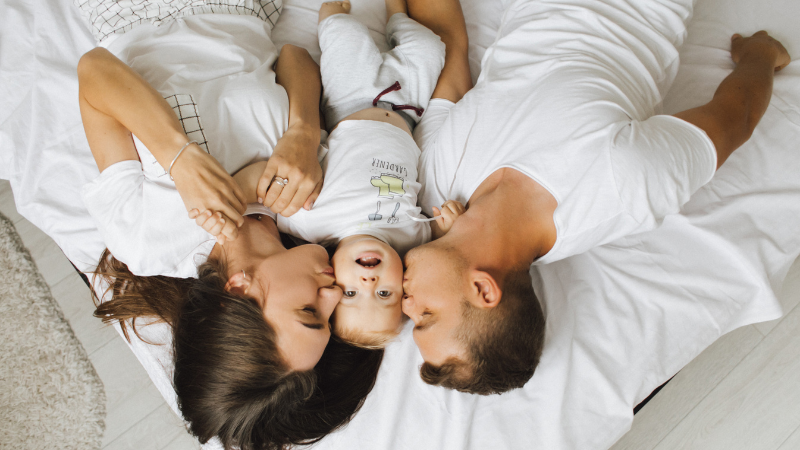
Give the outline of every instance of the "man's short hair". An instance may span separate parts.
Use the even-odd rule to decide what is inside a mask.
[[[541,306],[533,290],[527,268],[509,274],[503,283],[501,300],[494,308],[483,310],[475,307],[465,299],[462,303],[462,323],[456,339],[466,346],[466,360],[452,357],[439,366],[425,362],[420,369],[421,378],[428,384],[439,385],[465,392],[483,395],[498,394],[524,385],[532,376],[540,358],[544,341],[545,321]]]

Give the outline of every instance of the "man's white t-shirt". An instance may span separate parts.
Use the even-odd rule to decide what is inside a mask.
[[[336,245],[342,238],[360,234],[373,236],[389,244],[402,256],[410,249],[431,240],[429,223],[415,221],[411,218],[422,218],[416,201],[420,186],[417,180],[417,167],[420,151],[408,133],[391,124],[369,120],[347,120],[340,123],[331,133],[327,141],[327,151],[320,161],[324,175],[324,187],[311,210],[302,209],[290,217],[278,216],[278,227],[281,232],[302,238],[307,241],[327,246]]]
[[[519,2],[502,25],[497,42],[486,53],[478,83],[457,104],[433,98],[414,135],[422,151],[420,164],[421,204],[426,214],[450,198],[466,204],[479,185],[499,168],[514,168],[546,188],[559,203],[554,215],[558,238],[551,251],[535,262],[548,264],[626,235],[651,229],[667,214],[676,212],[689,196],[712,178],[717,163],[713,144],[702,129],[674,117],[654,115],[662,94],[677,67],[676,36],[664,36],[657,27],[639,21],[626,2],[610,2],[593,10],[559,1]]]
[[[108,49],[144,77],[173,107],[190,139],[198,141],[231,174],[252,162],[267,159],[288,126],[289,105],[286,91],[276,83],[272,67],[277,57],[277,50],[270,38],[270,26],[256,17],[233,15],[196,15],[172,21],[158,27],[142,25],[114,39]],[[141,161],[123,161],[106,168],[98,177],[83,188],[83,200],[98,227],[109,250],[135,274],[140,276],[163,275],[178,277],[197,277],[197,265],[205,262],[215,242],[214,238],[190,219],[179,194],[166,172],[142,143],[133,137]]]

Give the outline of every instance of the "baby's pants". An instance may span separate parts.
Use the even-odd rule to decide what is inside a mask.
[[[381,53],[370,36],[368,29],[349,14],[338,14],[331,16],[320,23],[318,29],[320,47],[322,52],[320,66],[323,88],[322,104],[327,126],[332,127],[350,114],[373,106],[373,100],[397,82],[400,88],[386,93],[380,97],[380,101],[390,103],[396,107],[408,106],[424,110],[427,106],[444,64],[445,47],[437,35],[404,14],[398,13],[391,17],[386,28],[387,39],[392,49],[385,53]],[[420,117],[414,109],[408,108],[403,111],[416,123]]]

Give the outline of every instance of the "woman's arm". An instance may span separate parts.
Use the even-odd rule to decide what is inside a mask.
[[[130,134],[135,134],[147,147],[159,163],[167,170],[178,152],[188,140],[177,117],[165,99],[133,70],[105,49],[97,48],[85,54],[81,59],[78,66],[80,110],[87,139],[100,171],[119,161],[139,159]],[[215,159],[196,145],[189,145],[175,162],[171,173],[187,211],[193,209],[220,211],[230,219],[224,233],[230,239],[234,239],[239,230],[234,224],[242,225],[245,207],[243,194],[233,179]]]
[[[319,107],[321,91],[321,82],[319,68],[305,49],[291,45],[285,45],[282,49],[275,68],[276,80],[286,90],[289,100],[289,127],[277,144],[256,187],[257,199],[274,212],[289,217],[303,207],[309,210],[321,191],[323,175],[317,156],[320,139],[320,118]],[[289,183],[283,187],[276,183],[271,183],[275,176],[289,179]]]

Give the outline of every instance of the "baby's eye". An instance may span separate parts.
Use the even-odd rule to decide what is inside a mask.
[[[382,290],[377,292],[377,295],[381,298],[385,299],[390,297],[392,293],[391,292],[391,291],[386,290]]]
[[[355,296],[357,292],[358,291],[349,290],[343,292],[344,297],[351,298]]]

